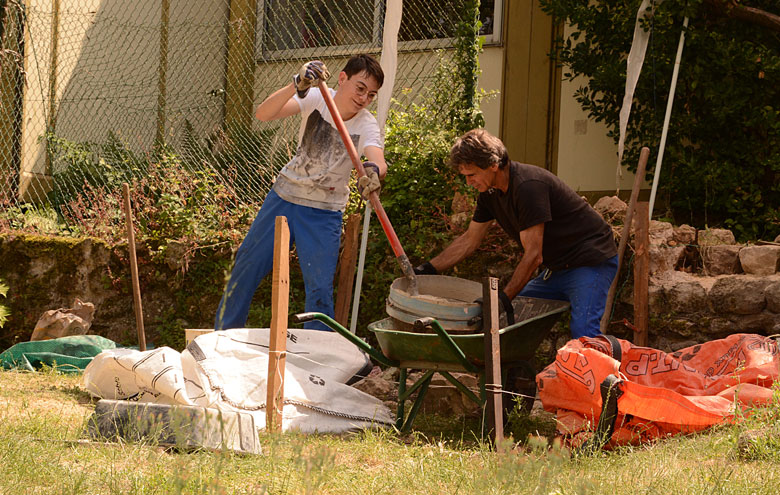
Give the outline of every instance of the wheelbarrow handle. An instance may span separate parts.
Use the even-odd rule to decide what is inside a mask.
[[[352,333],[333,319],[325,314],[317,312],[308,312],[292,315],[293,322],[300,323],[316,320],[321,322],[345,338],[361,350],[366,353],[376,361],[390,367],[399,367],[399,361],[389,359],[380,352]]]
[[[294,314],[292,318],[295,323],[303,323],[317,319],[316,316],[319,314],[315,312],[308,312],[306,313],[300,313],[295,315]]]

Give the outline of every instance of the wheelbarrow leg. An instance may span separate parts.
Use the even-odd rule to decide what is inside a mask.
[[[398,412],[396,420],[396,428],[403,433],[408,432],[422,404],[434,372],[432,369],[428,371],[416,382],[407,390],[405,384],[406,380],[407,370],[401,367],[401,372],[399,376],[399,381]],[[414,402],[407,418],[404,418],[404,402],[419,388],[418,395]]]
[[[397,430],[401,431],[403,425],[404,419],[404,407],[405,401],[400,398],[405,396],[406,389],[407,369],[405,368],[400,368],[399,376],[398,397],[398,404],[397,409],[396,422],[395,426]]]
[[[432,370],[425,373],[422,378],[411,387],[407,393],[408,394],[413,393],[418,387],[419,389],[418,395],[410,411],[409,415],[400,431],[403,433],[407,433],[411,428],[413,422],[421,406],[426,394],[434,372]]]

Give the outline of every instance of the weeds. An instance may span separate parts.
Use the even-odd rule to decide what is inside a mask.
[[[769,456],[744,460],[735,454],[735,439],[744,428],[768,424],[780,417],[777,406],[755,409],[746,419],[749,425],[725,425],[706,433],[663,440],[650,445],[627,447],[587,458],[573,456],[558,442],[550,442],[541,436],[530,436],[524,447],[514,446],[495,452],[475,440],[474,425],[450,420],[450,435],[440,435],[447,419],[422,416],[413,435],[401,438],[388,429],[341,435],[260,434],[263,456],[241,456],[224,452],[167,450],[152,441],[139,442],[85,443],[83,429],[94,406],[79,393],[79,377],[58,374],[53,370],[47,373],[0,372],[0,493],[124,494],[129,493],[228,493],[251,494],[334,493],[452,494],[457,493],[513,494],[658,493],[698,494],[703,493],[774,494],[780,478],[769,442],[763,447]]]

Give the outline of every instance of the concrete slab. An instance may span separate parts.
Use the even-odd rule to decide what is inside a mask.
[[[222,411],[210,408],[176,405],[147,404],[128,401],[103,399],[98,402],[94,413],[89,419],[87,430],[90,437],[96,440],[114,440],[121,439],[134,442],[149,442],[158,445],[187,449],[232,450],[240,453],[262,454],[253,417],[246,413]]]

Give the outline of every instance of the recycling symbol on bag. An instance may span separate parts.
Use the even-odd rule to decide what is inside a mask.
[[[309,374],[309,380],[313,383],[320,386],[324,386],[325,384],[325,380],[320,377],[316,375],[311,374],[310,376]]]

